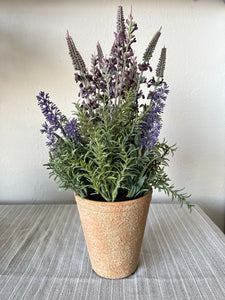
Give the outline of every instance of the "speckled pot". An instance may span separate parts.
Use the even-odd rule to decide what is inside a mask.
[[[126,277],[135,272],[138,264],[139,256],[147,218],[150,203],[152,195],[152,190],[145,196],[134,200],[118,202],[102,202],[84,199],[75,194],[75,198],[77,203],[83,230],[87,246],[92,267],[97,274],[103,277],[111,279],[117,279]]]

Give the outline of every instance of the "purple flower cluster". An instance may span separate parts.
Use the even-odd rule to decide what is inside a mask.
[[[110,58],[105,61],[107,70],[110,75],[111,80],[109,84],[110,90],[110,97],[115,100],[115,105],[117,98],[125,99],[125,92],[131,90],[135,91],[137,87],[137,84],[139,76],[137,61],[137,59],[132,48],[132,44],[136,42],[136,37],[135,39],[134,33],[138,28],[136,23],[134,22],[131,13],[125,24],[123,14],[118,14],[117,27],[117,32],[115,32],[115,38],[113,46],[111,50]],[[137,111],[137,101],[135,104]]]
[[[97,55],[92,55],[91,64],[92,66],[90,72],[88,72],[82,68],[75,68],[76,71],[75,76],[75,81],[81,83],[79,84],[80,90],[78,96],[84,99],[82,103],[82,108],[86,111],[86,115],[88,116],[94,117],[96,113],[96,109],[101,109],[101,103],[103,106],[110,105],[111,107],[111,112],[118,104],[119,99],[125,99],[126,91],[132,90],[136,92],[140,69],[146,68],[150,68],[148,64],[145,64],[138,66],[136,57],[131,46],[136,40],[133,33],[138,29],[136,24],[133,20],[132,14],[126,21],[124,20],[122,6],[118,6],[117,26],[117,30],[114,34],[115,38],[109,58],[104,58],[102,50],[98,41],[97,46]],[[67,33],[67,40],[69,39],[71,45],[69,48],[72,59],[78,56],[76,51],[72,54],[72,48],[73,42],[71,37]],[[138,109],[137,99],[144,95],[140,91],[134,101],[134,113],[137,113]]]
[[[46,133],[47,135],[48,142],[46,142],[46,144],[50,149],[50,151],[52,151],[56,149],[57,147],[56,143],[58,139],[57,139],[55,135],[54,136],[55,131],[53,127],[54,126],[50,126],[45,122],[46,123],[42,124],[43,129],[39,130],[42,132],[40,133]]]
[[[58,139],[56,138],[55,133],[59,128],[64,135],[64,130],[62,125],[63,124],[61,123],[66,121],[66,117],[63,115],[55,104],[49,100],[49,95],[44,93],[42,90],[37,97],[38,103],[38,104],[41,108],[41,110],[47,122],[46,122],[42,125],[43,129],[41,129],[41,133],[46,133],[49,141],[45,144],[50,147],[50,151],[52,151],[56,149],[56,143]]]
[[[152,150],[154,147],[156,143],[162,126],[161,121],[161,115],[163,111],[163,109],[165,105],[165,101],[169,92],[167,84],[164,81],[155,91],[149,92],[148,99],[150,99],[150,105],[149,109],[144,112],[144,116],[143,121],[141,125],[142,134],[141,145],[146,149]]]
[[[70,121],[68,121],[66,117],[63,115],[55,104],[49,100],[49,95],[44,93],[42,90],[37,97],[38,103],[38,104],[41,108],[41,110],[47,122],[45,122],[42,126],[41,133],[46,133],[47,135],[48,142],[46,144],[50,149],[51,152],[57,149],[57,145],[58,139],[55,134],[59,129],[61,133],[64,137],[70,138],[75,142],[77,143],[80,138],[78,129],[77,122],[74,118]],[[65,127],[64,129],[64,125],[65,123]]]
[[[161,34],[161,27],[155,34],[149,44],[143,56],[142,63],[138,64],[132,46],[136,41],[134,33],[138,28],[136,23],[133,21],[132,12],[127,20],[124,19],[123,10],[122,6],[120,5],[117,12],[117,29],[115,33],[115,39],[108,58],[104,57],[99,41],[97,44],[97,55],[92,55],[90,73],[86,67],[68,32],[67,33],[67,40],[69,48],[69,52],[75,68],[75,81],[79,82],[80,92],[78,95],[83,99],[79,109],[85,111],[86,116],[92,120],[93,124],[97,122],[104,122],[102,115],[104,113],[110,114],[110,119],[114,120],[114,117],[119,108],[123,107],[128,101],[127,95],[130,95],[132,111],[129,115],[129,120],[132,124],[139,114],[142,120],[140,129],[141,133],[141,145],[146,149],[153,149],[157,140],[162,126],[161,121],[161,114],[163,110],[168,92],[168,88],[163,79],[166,59],[166,47],[162,49],[156,72],[156,80],[154,76],[149,80],[143,75],[145,71],[152,72],[152,69],[149,63]],[[150,100],[150,105],[144,105],[143,111],[139,113],[139,106],[138,101],[140,98],[145,99],[145,97]],[[146,96],[141,88],[141,84],[145,84],[149,92]]]
[[[48,92],[46,95],[42,90],[37,97],[38,103],[38,104],[41,108],[41,110],[43,114],[48,122],[52,127],[54,131],[55,131],[60,128],[62,130],[63,130],[62,126],[62,122],[66,121],[66,117],[63,115],[55,104],[49,100],[49,96]]]
[[[74,117],[71,121],[67,121],[65,127],[65,133],[66,137],[70,138],[74,141],[75,145],[80,139],[80,135],[77,123],[77,121]]]

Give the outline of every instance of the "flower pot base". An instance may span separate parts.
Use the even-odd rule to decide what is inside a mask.
[[[123,269],[122,272],[120,272],[116,270],[113,272],[111,272],[109,273],[104,270],[100,270],[99,273],[97,272],[93,269],[94,272],[99,276],[103,278],[110,279],[120,279],[128,277],[135,273],[138,267],[138,264],[132,271],[130,268],[130,270],[126,272]]]
[[[152,194],[152,189],[149,194],[143,197],[133,200],[122,202],[99,202],[91,200],[87,200],[75,195],[81,220],[83,230],[92,267],[97,274],[105,278],[114,279],[124,278],[134,273],[137,268],[141,246],[145,228],[147,216]]]

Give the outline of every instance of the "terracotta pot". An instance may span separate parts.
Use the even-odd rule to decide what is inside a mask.
[[[146,196],[133,200],[121,202],[102,202],[84,199],[75,194],[75,198],[77,203],[83,230],[87,246],[92,267],[97,274],[103,277],[111,279],[117,279],[129,276],[131,274],[136,270],[138,263],[141,246],[143,237],[150,203],[152,195],[152,189]]]

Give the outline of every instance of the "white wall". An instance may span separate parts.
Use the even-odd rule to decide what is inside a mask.
[[[69,115],[73,108],[72,102],[76,101],[78,91],[73,78],[73,71],[65,39],[65,31],[69,30],[88,65],[91,54],[95,51],[96,41],[100,41],[104,51],[108,53],[112,44],[117,6],[121,1],[42,1],[20,1],[0,2],[0,134],[1,138],[0,159],[1,164],[0,175],[0,202],[66,202],[73,201],[73,192],[58,192],[57,187],[53,181],[48,179],[47,170],[41,165],[48,161],[48,153],[45,144],[45,137],[41,135],[39,129],[43,119],[35,98],[39,91],[43,90],[49,93],[64,113]],[[171,167],[168,171],[177,187],[186,187],[187,192],[192,194],[193,203],[199,204],[220,228],[224,227],[225,189],[225,171],[224,167],[225,155],[224,123],[225,119],[225,75],[225,7],[223,1],[215,0],[134,1],[123,1],[125,16],[129,14],[131,2],[133,6],[133,15],[139,26],[137,35],[136,53],[140,60],[144,50],[155,31],[162,25],[163,29],[158,50],[165,44],[168,49],[168,60],[166,70],[166,80],[170,87],[170,93],[164,115],[164,126],[160,137],[166,137],[170,144],[177,143],[178,149],[175,156],[171,160]],[[154,193],[154,201],[167,199],[164,194]]]

